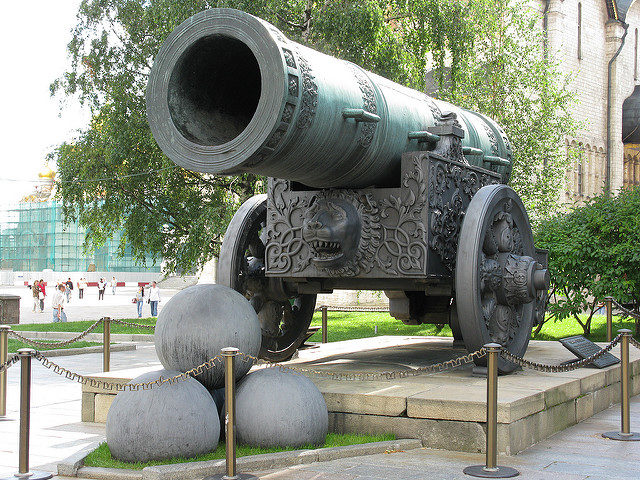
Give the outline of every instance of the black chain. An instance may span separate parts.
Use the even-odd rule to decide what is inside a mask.
[[[18,355],[14,355],[5,362],[1,364],[0,365],[0,373],[7,371],[10,367],[19,361],[19,357]]]
[[[621,305],[618,301],[611,297],[609,297],[612,301],[613,305],[617,308],[623,313],[622,317],[630,317],[635,319],[636,320],[640,320],[640,314],[639,314],[628,309]]]
[[[84,331],[77,336],[69,340],[58,342],[39,341],[25,337],[15,331],[11,330],[7,333],[11,336],[18,339],[23,342],[33,346],[40,347],[55,347],[66,346],[76,342],[83,338],[98,327],[104,320],[104,317],[95,322]]]
[[[483,357],[487,354],[483,346],[481,349],[466,355],[442,362],[409,370],[374,372],[352,372],[348,373],[327,371],[287,365],[276,363],[265,364],[267,368],[277,368],[282,371],[289,371],[294,373],[309,374],[328,377],[335,380],[389,380],[412,377],[427,373],[435,373],[454,369]],[[251,355],[239,353],[240,360],[245,362],[249,361],[257,363],[259,359]]]
[[[528,361],[511,353],[507,350],[503,348],[500,352],[500,354],[504,359],[517,365],[539,371],[550,373],[559,373],[572,371],[591,363],[612,350],[614,346],[618,344],[622,338],[622,334],[618,334],[611,342],[599,352],[596,353],[587,358],[560,365],[551,365]]]
[[[149,325],[136,323],[128,322],[125,321],[120,319],[111,319],[111,322],[115,322],[121,324],[133,327],[138,327],[150,329],[155,329],[155,325]]]

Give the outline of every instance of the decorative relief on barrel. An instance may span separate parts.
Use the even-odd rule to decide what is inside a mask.
[[[293,54],[290,50],[283,48],[282,49],[285,59],[287,66],[288,66],[295,69],[297,68]]]
[[[299,84],[298,77],[295,75],[289,74],[288,85],[288,92],[290,96],[296,97],[298,96],[299,88]]]
[[[486,185],[499,183],[499,178],[472,169],[465,165],[455,162],[431,159],[429,177],[429,222],[430,236],[429,245],[430,249],[437,253],[443,266],[450,272],[454,271],[457,252],[458,240],[464,214],[472,198],[480,188]]]
[[[368,112],[376,114],[378,113],[374,87],[372,83],[366,75],[361,70],[354,66],[352,66],[352,70],[357,81],[362,95],[363,105],[363,109]],[[367,148],[370,146],[377,127],[377,123],[371,122],[363,122],[360,124],[361,132],[358,142],[362,147]]]
[[[303,55],[301,55],[300,51],[296,51],[302,76],[302,95],[298,119],[296,124],[299,129],[309,128],[315,115],[318,98],[318,87],[309,64]]]
[[[376,256],[376,260],[381,270],[394,275],[422,275],[426,274],[427,250],[427,233],[424,221],[424,213],[427,201],[427,186],[424,169],[425,157],[414,155],[411,159],[411,165],[403,176],[399,195],[390,195],[380,202],[380,220],[383,234],[380,247]]]
[[[495,134],[493,130],[488,124],[483,121],[483,126],[490,142],[491,146],[492,154],[495,156],[499,156],[499,151],[497,139]]]

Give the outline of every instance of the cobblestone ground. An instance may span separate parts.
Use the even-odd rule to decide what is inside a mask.
[[[640,477],[640,442],[616,442],[600,437],[601,432],[619,429],[619,406],[616,405],[512,457],[501,457],[498,463],[518,468],[523,479],[552,479],[556,480],[591,479],[636,479]],[[55,471],[56,462],[92,443],[104,440],[104,425],[80,423],[80,386],[52,373],[34,361],[32,400],[31,461],[32,469]],[[314,464],[267,472],[252,472],[265,480],[329,480],[458,479],[469,478],[461,472],[465,466],[482,463],[485,458],[481,455],[427,449],[367,456]],[[13,475],[17,470],[19,368],[14,367],[9,372],[8,416],[0,422],[0,478]],[[155,365],[159,365],[153,345],[143,343],[136,352],[116,352],[112,356],[112,370]],[[101,368],[101,353],[56,358],[59,364],[83,374],[99,372]],[[632,429],[640,430],[640,396],[632,399]]]

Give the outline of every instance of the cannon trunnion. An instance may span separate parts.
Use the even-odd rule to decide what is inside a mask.
[[[304,340],[315,308],[316,294],[341,289],[384,290],[389,298],[390,314],[408,324],[433,323],[451,325],[455,339],[472,352],[488,342],[498,342],[514,354],[524,355],[533,326],[543,317],[549,280],[546,251],[536,250],[526,210],[516,193],[506,185],[511,169],[511,146],[502,129],[489,118],[428,97],[347,63],[292,42],[271,24],[235,9],[211,9],[190,17],[169,36],[155,60],[146,93],[150,127],[161,148],[177,164],[196,171],[225,174],[251,172],[268,176],[268,193],[250,198],[239,208],[228,227],[220,253],[217,281],[245,294],[255,308],[262,326],[261,357],[274,361],[289,359]],[[509,372],[516,366],[500,359],[499,370]]]

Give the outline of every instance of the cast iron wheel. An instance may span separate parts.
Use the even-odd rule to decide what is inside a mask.
[[[305,339],[314,311],[317,295],[289,295],[279,279],[265,277],[265,237],[264,232],[266,225],[267,195],[257,195],[244,202],[232,219],[226,231],[220,253],[217,275],[217,283],[230,287],[244,295],[250,301],[257,313],[261,324],[262,332],[261,358],[271,362],[277,362],[289,359]]]
[[[456,301],[459,323],[465,345],[470,353],[491,342],[498,343],[515,355],[522,356],[526,351],[539,308],[538,299],[549,287],[549,275],[545,267],[538,262],[529,220],[521,200],[513,190],[505,185],[489,185],[480,189],[472,199],[466,212],[460,233],[456,264]],[[515,370],[516,365],[499,358],[499,369],[502,374]],[[476,361],[478,365],[486,366],[486,357]]]

